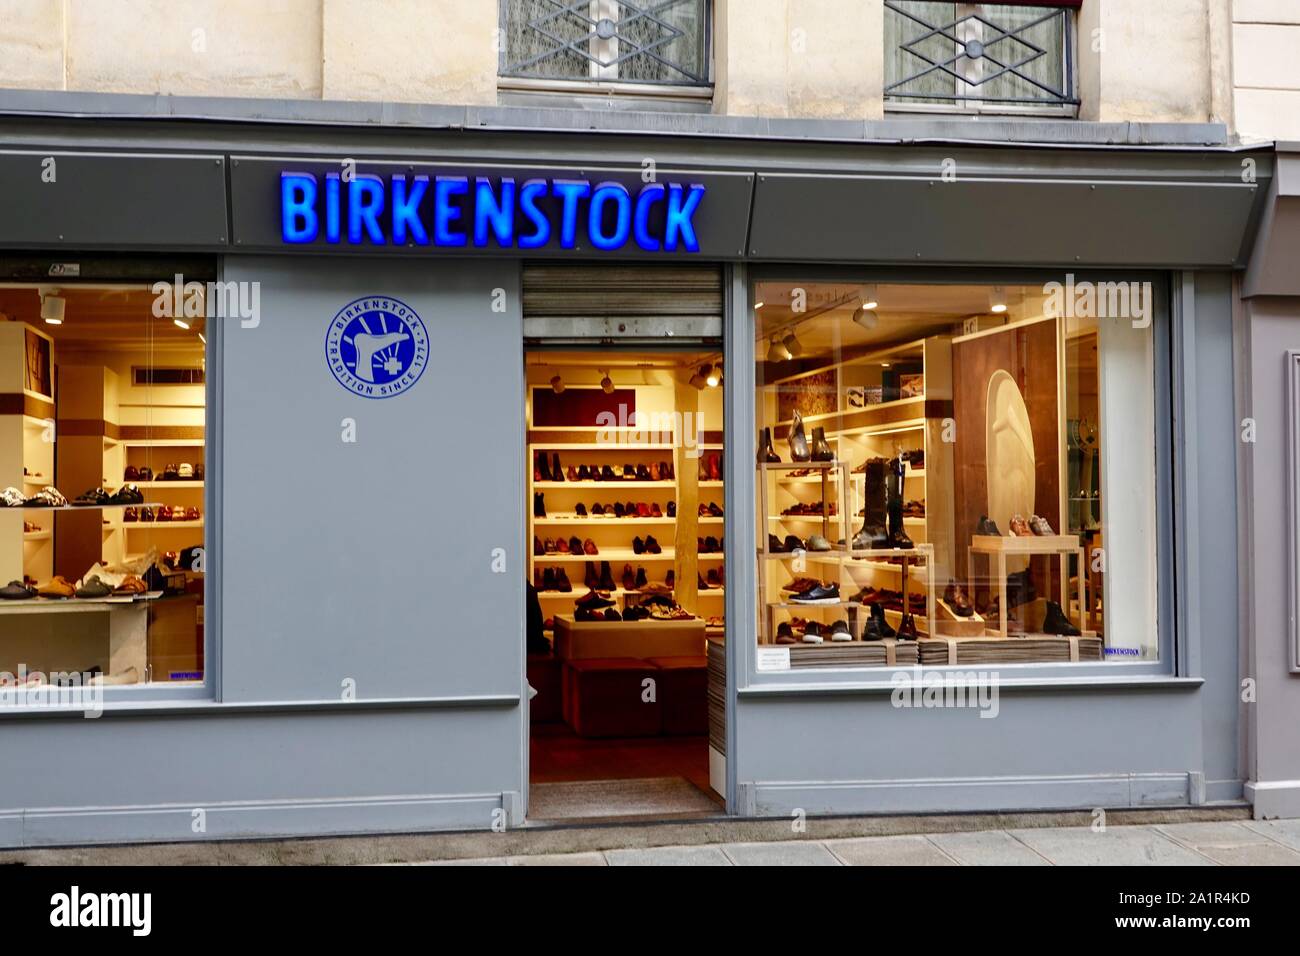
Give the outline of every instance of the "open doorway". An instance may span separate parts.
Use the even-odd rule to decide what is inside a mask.
[[[530,543],[528,680],[532,688],[529,818],[538,821],[692,817],[718,814],[726,809],[721,776],[726,566],[723,546],[727,504],[722,480],[723,420],[721,352],[701,347],[671,350],[606,346],[525,350]]]

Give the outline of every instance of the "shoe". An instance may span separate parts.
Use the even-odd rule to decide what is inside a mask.
[[[11,486],[4,489],[0,494],[0,507],[21,507],[26,503],[26,498],[19,489]]]
[[[566,480],[570,482],[579,480],[578,477],[578,473],[574,466],[569,465],[566,470]]]
[[[582,553],[589,555],[594,555],[598,554],[598,549],[593,540],[587,537],[582,543]]]
[[[544,498],[544,493],[538,492],[534,492],[533,513],[534,517],[542,518],[546,517],[546,512]]]
[[[785,549],[781,539],[774,534],[768,533],[768,545],[767,547],[768,553],[785,553]]]
[[[605,513],[603,507],[598,503],[593,503],[591,510],[591,516],[603,517]]]
[[[622,618],[617,609],[613,607],[609,607],[605,609],[603,616],[605,621],[621,621]]]
[[[668,502],[666,512],[668,518],[676,518],[676,500]]]
[[[802,639],[804,643],[817,644],[824,643],[823,628],[817,621],[811,621],[807,623]]]
[[[573,536],[568,541],[569,553],[574,554],[593,553],[591,552],[585,552],[584,542],[575,536]]]
[[[586,506],[580,502],[575,505],[575,514],[580,517],[586,517],[587,513]]]
[[[832,546],[826,538],[818,534],[814,534],[807,539],[807,550],[811,552],[828,552],[832,550]]]
[[[544,544],[544,554],[551,555],[557,553],[557,546],[555,541],[550,538],[546,538]]]
[[[1076,637],[1081,635],[1081,631],[1070,622],[1059,603],[1049,600],[1046,604],[1046,613],[1043,625],[1043,632],[1047,634]]]
[[[828,462],[833,461],[835,456],[826,439],[823,428],[819,426],[813,428],[813,438],[811,450],[811,461]]]
[[[880,549],[889,547],[888,537],[887,533],[883,527],[871,527],[865,525],[852,539],[851,546],[854,551]]]
[[[111,497],[101,486],[86,492],[74,499],[73,504],[77,506],[101,506],[107,504],[111,501]]]
[[[627,591],[635,590],[635,576],[630,564],[625,564],[622,574],[622,588]]]
[[[108,503],[116,505],[129,504],[140,504],[144,502],[144,497],[137,485],[129,483],[121,486],[111,497]]]
[[[665,586],[671,590],[671,589],[675,588],[675,571],[671,569],[667,571],[665,578]]]
[[[648,468],[646,464],[642,463],[636,467],[635,478],[639,481],[651,481],[652,479]]]
[[[140,520],[143,522],[153,522],[157,519],[153,508],[146,506],[140,509]]]
[[[650,481],[658,481],[662,480],[662,470],[659,462],[652,462],[649,466]]]
[[[715,517],[719,518],[724,517],[724,509],[715,502],[710,502],[708,509],[708,513],[710,517]]]
[[[569,542],[562,538],[558,538],[554,543],[556,552],[560,554],[570,554],[571,550]],[[160,512],[160,521],[164,517]]]
[[[1030,537],[1034,535],[1027,522],[1020,514],[1016,514],[1011,519],[1009,525],[1010,533],[1015,536]]]
[[[154,480],[153,472],[149,466],[141,466],[138,471],[138,480],[146,482]]]
[[[650,507],[650,517],[655,518],[663,518],[663,513],[658,502],[653,502]]]
[[[50,582],[38,589],[37,594],[42,597],[53,599],[65,599],[72,598],[75,594],[75,587],[62,576],[54,576]]]
[[[600,580],[595,568],[594,562],[589,561],[585,562],[584,585],[590,590],[595,590],[599,588]]]
[[[563,568],[557,568],[555,574],[555,586],[558,591],[566,593],[572,592],[573,588],[571,583],[567,576],[567,574]]]
[[[639,590],[648,586],[648,581],[644,567],[638,566],[635,578],[634,589]]]
[[[23,582],[18,580],[13,580],[0,589],[0,599],[7,600],[23,600],[30,599],[36,596],[36,592],[25,586]]]
[[[910,613],[904,614],[897,633],[898,640],[908,640],[913,641],[918,640],[918,633],[915,626],[914,616]]]
[[[778,454],[774,451],[770,427],[763,427],[760,438],[757,459],[759,464],[766,463],[780,463],[781,459]]]
[[[705,581],[702,575],[697,572],[697,591],[706,591],[710,589],[710,585]]]
[[[68,505],[67,499],[53,486],[46,486],[42,490],[26,499],[23,503],[25,507],[64,507]]]
[[[99,598],[108,597],[113,590],[96,575],[91,575],[83,581],[81,586],[75,589],[75,598]]]
[[[777,628],[775,639],[775,643],[779,645],[790,645],[798,643],[798,639],[794,636],[793,631],[789,622],[781,622]]]
[[[193,464],[189,463],[181,463],[178,468],[178,478],[181,480],[193,480],[195,472]]]
[[[722,582],[718,569],[711,569],[707,572],[706,583],[709,588],[718,588],[722,587]]]
[[[975,534],[982,536],[989,536],[1002,537],[1001,533],[996,524],[986,515],[981,516],[976,528]]]
[[[811,452],[804,432],[802,416],[799,412],[795,410],[789,432],[788,440],[791,451],[791,459],[795,462],[805,462],[810,460]]]
[[[593,480],[593,476],[587,465],[584,464],[579,467],[577,475],[577,480],[584,481]]]
[[[889,623],[884,613],[884,606],[878,603],[870,605],[869,620],[874,621],[876,630],[882,638],[892,638],[896,636],[896,632]]]
[[[161,480],[166,481],[174,481],[179,479],[179,466],[175,463],[167,463],[161,476]]]
[[[544,451],[536,453],[535,475],[537,480],[550,482],[553,478],[547,456]]]
[[[904,550],[909,550],[914,547],[914,543],[900,525],[889,536],[887,542],[889,548]]]
[[[139,480],[139,470],[134,466],[126,466],[124,473],[124,481],[133,482]]]
[[[645,544],[639,536],[633,538],[632,546],[633,552],[638,555],[645,553]]]
[[[616,587],[612,574],[610,565],[608,561],[602,561],[600,571],[599,590],[610,592],[614,591]]]
[[[545,553],[541,539],[538,536],[534,536],[533,543],[533,556],[541,556]],[[131,508],[126,510],[128,513],[135,511],[135,509]],[[134,520],[129,517],[125,517],[124,520]]]
[[[831,627],[829,633],[830,640],[833,642],[851,642],[853,639],[850,630],[846,621],[841,619],[834,622]]]
[[[565,481],[565,476],[562,469],[558,453],[554,453],[552,456],[551,471],[552,481],[561,482]]]
[[[876,616],[872,613],[867,619],[865,623],[862,638],[863,641],[873,641],[882,639],[885,635],[880,631],[879,622]]]
[[[643,502],[636,505],[635,514],[637,518],[648,518],[651,516],[649,506]]]
[[[135,507],[128,507],[124,510],[123,519],[124,522],[139,522],[139,509]]]
[[[601,470],[600,475],[598,480],[609,481],[615,480],[615,478],[612,467],[609,465],[604,465]]]
[[[840,599],[839,585],[835,583],[823,584],[794,596],[789,600],[793,603],[828,604],[839,603]]]
[[[644,546],[646,553],[653,554],[658,554],[662,553],[662,548],[653,536],[647,536]]]
[[[963,618],[972,616],[973,608],[963,588],[951,579],[943,593],[943,599],[956,615]]]
[[[1033,515],[1028,522],[1030,528],[1036,536],[1054,536],[1055,533],[1048,522],[1042,517],[1037,515]]]
[[[128,575],[114,590],[114,595],[128,595],[141,594],[147,592],[147,587],[144,581],[136,575]]]

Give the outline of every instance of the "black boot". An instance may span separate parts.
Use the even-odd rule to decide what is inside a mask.
[[[544,493],[538,492],[534,493],[533,511],[534,517],[542,518],[546,517],[546,513],[544,499]]]
[[[863,641],[881,640],[884,636],[880,630],[876,616],[872,615],[867,618],[862,636]]]
[[[555,575],[553,568],[548,567],[543,570],[543,577],[542,590],[547,591],[551,591],[556,589]]]
[[[1046,602],[1047,612],[1043,624],[1043,631],[1047,634],[1076,637],[1081,635],[1080,630],[1072,624],[1066,616],[1060,604],[1050,600]]]
[[[889,547],[896,549],[911,549],[915,545],[904,531],[903,512],[903,483],[904,465],[898,457],[887,462],[885,477],[888,521]]]
[[[761,434],[757,458],[759,464],[766,463],[779,463],[781,460],[778,454],[774,451],[770,427],[764,427]]]
[[[789,432],[788,441],[790,446],[792,462],[807,462],[810,458],[811,452],[804,431],[802,416],[799,412],[795,410]]]
[[[870,619],[876,622],[876,628],[881,637],[891,638],[896,636],[896,632],[889,624],[885,615],[883,606],[879,604],[872,604],[870,607]]]
[[[918,639],[918,633],[916,629],[913,615],[910,613],[904,614],[897,634],[898,640],[909,640],[914,641]]]
[[[834,453],[826,440],[823,427],[818,426],[813,429],[813,439],[811,451],[811,460],[819,462],[829,462],[834,460]]]
[[[862,528],[852,540],[852,549],[857,550],[877,549],[888,547],[888,532],[886,526],[887,515],[885,477],[885,461],[881,459],[871,459],[866,462],[864,473],[865,498],[863,512],[864,519]]]
[[[551,471],[552,481],[561,482],[565,481],[564,473],[560,461],[558,453],[552,455]]]
[[[588,561],[585,564],[584,585],[590,590],[596,590],[599,586],[599,577],[595,569],[594,562]]]
[[[538,469],[540,472],[540,480],[545,481],[550,481],[554,480],[552,475],[548,458],[544,452],[537,453]]]
[[[602,561],[601,568],[599,586],[600,584],[600,590],[613,592],[616,588],[610,565],[608,561]]]

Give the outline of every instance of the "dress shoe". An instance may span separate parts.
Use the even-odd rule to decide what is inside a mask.
[[[710,502],[708,509],[709,517],[724,517],[724,509],[715,502]]]
[[[802,415],[795,410],[789,432],[788,440],[791,451],[791,459],[795,462],[805,462],[810,460],[811,452],[804,431]]]
[[[123,518],[124,522],[139,522],[139,509],[135,507],[127,507],[124,511]]]
[[[551,469],[552,481],[561,482],[565,481],[565,476],[560,461],[558,453],[552,455]]]
[[[126,466],[124,474],[124,481],[134,482],[139,480],[139,470],[134,466]]]
[[[137,576],[128,574],[112,592],[116,595],[129,595],[142,594],[147,590],[147,586],[143,580]]]
[[[36,597],[36,592],[28,587],[20,580],[13,580],[3,587],[0,587],[0,599],[7,600],[26,600]]]
[[[806,626],[802,639],[803,643],[816,644],[824,643],[824,630],[821,624],[815,621],[809,621]]]
[[[807,549],[811,552],[828,552],[833,549],[830,543],[824,536],[817,534],[809,536],[807,543]]]
[[[602,561],[600,572],[600,590],[613,592],[616,588],[610,565],[608,561]]]
[[[594,553],[595,552],[585,552],[584,542],[575,536],[572,536],[568,542],[570,554]]]
[[[803,603],[820,604],[839,603],[840,599],[839,585],[835,583],[821,584],[814,588],[791,597],[791,603]]]
[[[571,482],[578,480],[578,473],[574,466],[569,465],[566,470],[566,480]]]
[[[775,639],[775,643],[779,645],[790,645],[798,643],[798,639],[794,636],[793,631],[789,622],[781,622],[777,628]]]
[[[122,485],[111,497],[108,503],[115,504],[138,504],[143,503],[144,497],[138,486],[132,483],[128,483]]]
[[[1009,527],[1011,534],[1017,536],[1030,537],[1035,534],[1030,528],[1023,516],[1019,514],[1015,514],[1010,520]]]
[[[627,517],[637,517],[638,511],[638,507],[636,503],[631,501],[624,503],[624,515]]]
[[[591,516],[604,517],[605,512],[602,506],[598,503],[593,503],[591,510]]]
[[[963,588],[954,581],[950,580],[943,593],[943,599],[957,617],[970,617],[973,613],[973,608]]]
[[[663,518],[663,513],[658,502],[655,502],[650,505],[650,517],[655,518]]]
[[[975,534],[982,536],[990,536],[1001,537],[1001,533],[996,524],[986,515],[981,515],[976,528]]]
[[[785,553],[785,548],[783,542],[774,534],[768,533],[768,553]]]
[[[645,553],[645,544],[639,536],[633,538],[632,546],[633,552],[638,555]]]
[[[641,502],[642,503],[637,503],[635,513],[638,518],[648,518],[651,516],[648,504]]]
[[[172,481],[179,480],[179,466],[175,463],[167,463],[164,468],[163,474],[160,476],[162,481]]]
[[[662,549],[660,545],[653,536],[647,536],[644,547],[647,554],[658,554],[662,553]]]
[[[675,571],[671,569],[667,571],[665,578],[665,586],[671,590],[671,589],[675,588]]]
[[[880,604],[870,604],[869,620],[874,621],[877,632],[884,638],[891,638],[896,636],[896,632],[888,622],[884,612],[884,607]]]
[[[609,481],[616,480],[611,466],[609,465],[602,466],[600,480]]]
[[[598,589],[600,583],[599,576],[596,571],[594,562],[588,561],[585,562],[584,585],[590,590],[594,590]]]
[[[587,465],[584,464],[579,466],[577,476],[578,480],[583,481],[593,480],[593,477]]]
[[[638,566],[636,573],[634,587],[638,590],[647,587],[648,581],[644,567]]]
[[[710,589],[709,585],[705,580],[702,574],[697,573],[697,591],[706,591]]]
[[[851,544],[852,549],[856,551],[887,548],[889,546],[888,535],[885,529],[879,526],[873,527],[865,525],[853,538]]]
[[[626,510],[621,502],[616,502],[614,506],[614,514],[616,518],[622,518],[627,516]]]
[[[555,586],[558,591],[566,593],[572,592],[573,588],[564,569],[559,567],[555,573]]]
[[[575,505],[575,514],[578,516],[583,517],[587,516],[587,509],[583,503],[580,502]]]
[[[550,538],[544,540],[544,554],[548,555],[552,555],[556,553],[556,542]]]
[[[905,640],[914,641],[918,639],[918,633],[915,626],[914,616],[910,613],[904,614],[897,633],[898,640]]]
[[[722,586],[721,578],[718,569],[711,569],[707,572],[706,581],[709,588],[718,588]]]
[[[759,464],[766,463],[779,463],[781,460],[779,456],[775,451],[772,444],[772,437],[770,427],[764,427],[760,436],[757,458]]]
[[[841,619],[834,622],[830,629],[829,634],[831,642],[851,642],[853,639],[847,621]]]
[[[140,520],[143,522],[153,522],[157,519],[153,507],[145,506],[140,509]]]
[[[603,613],[604,619],[607,621],[621,621],[622,619],[621,615],[615,607],[607,607]]]
[[[621,584],[624,590],[628,591],[635,590],[635,576],[630,564],[625,564],[622,574]]]
[[[149,466],[143,466],[138,469],[139,481],[145,482],[152,481],[154,478],[153,472]]]
[[[594,555],[598,554],[598,549],[594,542],[591,538],[587,538],[582,543],[582,553],[589,555]]]
[[[1029,521],[1029,526],[1035,535],[1042,536],[1053,536],[1055,533],[1048,522],[1042,517],[1034,514]]]
[[[570,543],[566,539],[560,538],[554,541],[555,552],[562,554],[570,554],[571,552]]]
[[[823,427],[819,426],[813,428],[813,439],[811,449],[811,460],[819,462],[829,462],[834,460],[834,453],[826,440]]]
[[[534,492],[533,513],[534,517],[538,517],[542,518],[546,517],[546,512],[544,498],[544,493],[540,492]]]
[[[185,507],[184,511],[183,520],[191,521],[200,520],[201,518],[201,514],[196,506]],[[176,511],[179,520],[182,520],[179,516],[180,512],[179,507]]]
[[[1076,637],[1081,635],[1080,630],[1072,624],[1065,614],[1060,604],[1049,599],[1046,603],[1046,613],[1043,625],[1043,632],[1047,634]]]
[[[652,479],[648,467],[644,462],[636,467],[635,474],[635,480],[642,481],[651,481]]]

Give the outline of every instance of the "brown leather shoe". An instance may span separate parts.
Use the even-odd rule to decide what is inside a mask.
[[[1011,519],[1009,525],[1010,530],[1013,535],[1018,536],[1033,537],[1034,533],[1022,515],[1016,514]]]
[[[954,581],[950,581],[944,591],[943,599],[946,603],[958,617],[970,617],[973,613],[973,608],[963,588]]]
[[[582,549],[582,553],[589,555],[594,555],[598,554],[598,549],[593,540],[589,538],[583,542]]]
[[[75,593],[75,587],[62,576],[54,576],[50,582],[38,589],[38,595],[45,598],[60,599],[72,598]]]

